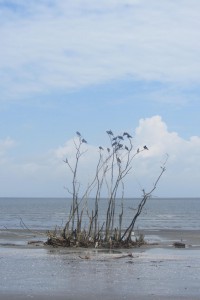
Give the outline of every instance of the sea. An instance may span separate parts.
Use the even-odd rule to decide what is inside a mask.
[[[0,229],[15,229],[46,230],[53,230],[56,228],[62,228],[68,220],[69,213],[72,199],[68,198],[2,198],[0,200]],[[149,198],[135,224],[135,229],[142,230],[140,229],[157,230],[168,229],[181,230],[200,230],[200,198]],[[141,199],[137,198],[128,198],[123,200],[123,218],[122,227],[125,228],[129,225],[136,212]],[[83,215],[82,227],[87,228],[95,200],[91,198],[87,200],[87,211]],[[108,202],[106,198],[99,199],[99,225],[101,226],[105,220],[106,212]],[[116,211],[115,226],[118,226],[119,213],[121,213],[121,199],[116,199]]]

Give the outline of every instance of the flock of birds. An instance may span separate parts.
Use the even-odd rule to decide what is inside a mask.
[[[112,147],[116,147],[116,145],[118,149],[122,148],[124,146],[119,142],[123,140],[124,140],[124,135],[125,136],[129,139],[133,138],[132,137],[128,132],[124,132],[123,135],[123,136],[119,136],[121,135],[114,137],[113,131],[109,130],[105,132],[110,136],[112,136]],[[87,143],[87,141],[83,138],[82,137],[80,132],[78,130],[76,133],[79,138],[80,138],[82,143]],[[145,144],[143,147],[144,150],[149,150],[147,146]],[[101,146],[99,146],[100,151],[104,150],[105,149]],[[124,148],[128,151],[129,151],[129,149],[126,145]],[[138,154],[140,151],[139,147],[137,150]],[[107,151],[110,152],[110,148],[107,148]],[[120,160],[119,158],[117,159]],[[122,161],[118,161],[120,162]]]

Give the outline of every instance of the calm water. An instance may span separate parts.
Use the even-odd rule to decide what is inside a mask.
[[[55,198],[0,198],[0,229],[6,228],[11,229],[22,229],[21,220],[31,229],[54,229],[56,226],[61,227],[67,220],[71,199]],[[196,230],[200,229],[200,199],[190,198],[176,198],[172,199],[162,198],[152,198],[147,202],[145,207],[136,224],[137,229],[191,229]],[[135,212],[134,208],[136,208],[139,202],[139,199],[124,199],[124,220],[123,225],[124,227],[129,224]],[[100,221],[103,222],[104,218],[104,214],[107,202],[107,199],[100,199]],[[117,200],[116,210],[120,210],[120,206],[121,200]],[[86,226],[89,218],[85,215],[83,224]],[[90,198],[89,207],[93,206],[94,201]]]

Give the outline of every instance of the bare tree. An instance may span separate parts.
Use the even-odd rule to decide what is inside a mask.
[[[124,193],[125,187],[124,182],[126,177],[130,172],[133,166],[133,159],[142,152],[149,150],[146,145],[141,149],[134,149],[132,141],[132,137],[129,133],[125,132],[121,135],[114,135],[112,131],[108,129],[107,133],[109,138],[109,145],[106,149],[99,145],[99,158],[96,167],[94,176],[80,196],[80,183],[78,179],[79,164],[81,157],[87,152],[81,148],[88,142],[82,136],[80,132],[77,132],[78,139],[74,140],[75,152],[75,162],[73,166],[67,158],[65,162],[72,175],[72,189],[66,188],[72,197],[71,209],[69,213],[68,220],[65,225],[62,232],[62,237],[64,245],[93,246],[107,246],[112,243],[116,246],[133,244],[131,237],[136,221],[140,215],[147,201],[151,196],[165,170],[166,160],[161,167],[161,171],[154,184],[151,190],[147,193],[143,188],[143,195],[134,215],[129,225],[123,229],[124,207]],[[107,207],[105,213],[105,219],[101,223],[99,219],[99,203],[101,199],[102,190],[106,188],[108,193],[107,202]],[[89,210],[88,203],[92,190],[95,194],[93,208]],[[88,228],[82,227],[82,221],[84,213],[88,218]],[[121,211],[116,213],[116,200],[121,197]],[[57,237],[51,235],[48,240],[49,244],[57,243]],[[115,225],[118,218],[118,226]]]

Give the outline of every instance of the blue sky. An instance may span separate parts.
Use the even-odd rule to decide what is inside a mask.
[[[135,147],[148,144],[149,152],[143,155],[135,162],[134,173],[129,175],[126,187],[127,196],[136,196],[141,194],[141,186],[150,189],[158,174],[161,162],[167,153],[169,157],[166,171],[154,195],[161,197],[200,197],[200,191],[200,123],[199,119],[200,107],[199,97],[200,87],[200,22],[199,17],[200,1],[172,0],[164,1],[150,0],[86,1],[39,0],[35,1],[15,0],[0,0],[0,119],[0,173],[1,181],[0,196],[31,196],[55,196],[62,197],[69,196],[64,187],[72,182],[63,162],[65,156],[73,156],[73,140],[78,129],[87,140],[91,157],[94,157],[99,145],[107,146],[108,140],[105,130],[111,129],[117,134],[127,130],[133,135]],[[85,169],[80,171],[80,182],[85,181],[95,164],[92,158]]]

